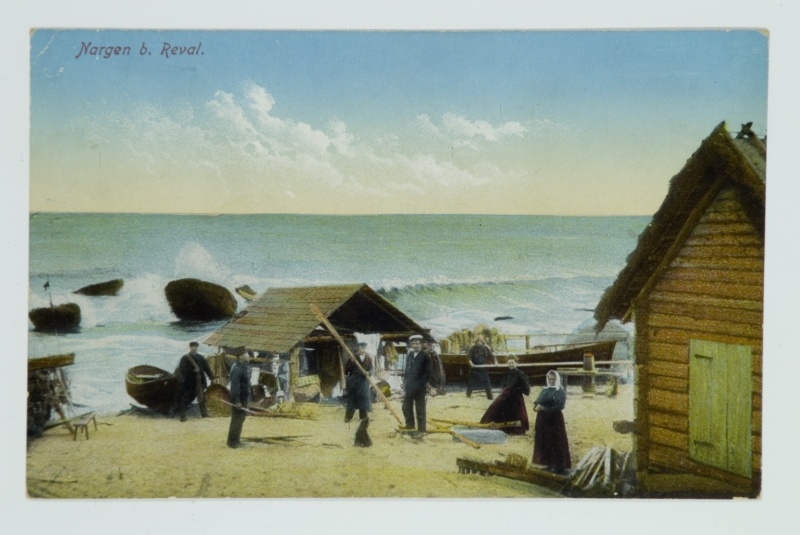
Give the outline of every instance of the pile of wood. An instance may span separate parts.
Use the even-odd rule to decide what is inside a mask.
[[[443,353],[462,353],[467,351],[474,343],[476,338],[481,336],[489,347],[496,352],[503,352],[507,351],[507,344],[506,337],[495,328],[490,328],[483,324],[477,324],[473,330],[465,329],[451,333],[448,337],[440,341],[440,346]]]
[[[620,453],[609,447],[599,446],[592,449],[578,464],[572,473],[564,493],[568,495],[590,497],[629,497],[635,495],[635,475],[633,458],[630,452]]]
[[[51,417],[51,413],[54,409],[62,420],[67,419],[67,411],[72,411],[72,405],[68,381],[63,367],[74,364],[74,353],[37,358],[28,360],[28,385],[27,418],[28,435],[33,437],[40,436]]]

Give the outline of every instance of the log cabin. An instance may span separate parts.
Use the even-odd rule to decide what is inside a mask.
[[[721,122],[671,180],[665,200],[641,235],[614,283],[605,291],[594,313],[600,329],[610,318],[635,323],[635,434],[634,447],[639,494],[651,497],[758,497],[761,487],[764,240],[766,175],[766,141],[755,136],[748,122],[734,138]]]

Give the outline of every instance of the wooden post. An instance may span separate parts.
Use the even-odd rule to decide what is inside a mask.
[[[340,381],[340,387],[343,393],[346,387],[346,382],[344,369],[344,365],[341,352],[341,348],[337,353],[338,363],[339,361]]]
[[[400,424],[402,426],[406,424],[404,422],[394,409],[388,400],[367,372],[365,371],[335,328],[322,313],[318,306],[311,302],[310,308],[318,320],[323,323],[344,349],[351,360],[352,359],[357,367],[366,378],[386,407]]]
[[[591,375],[584,376],[582,388],[584,393],[593,395],[596,392],[595,377],[592,373]],[[590,372],[595,372],[595,366],[594,355],[591,353],[585,353],[583,356],[583,370]]]

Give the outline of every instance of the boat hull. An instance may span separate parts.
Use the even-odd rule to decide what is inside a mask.
[[[546,373],[550,370],[558,367],[575,366],[583,361],[583,354],[592,353],[596,361],[611,361],[616,343],[614,340],[596,343],[566,345],[553,349],[533,350],[527,353],[513,354],[520,365],[519,369],[525,372],[532,384],[544,384]],[[466,383],[469,370],[469,360],[466,354],[451,354],[445,353],[440,355],[444,369],[447,384]],[[508,370],[506,366],[495,368],[487,368],[490,379],[493,385],[498,386]],[[504,365],[507,361],[507,355],[497,354],[498,364]],[[540,366],[524,366],[524,364],[544,364]],[[605,365],[597,368],[609,367]]]
[[[157,412],[168,415],[173,406],[179,383],[176,375],[156,367],[147,365],[141,365],[129,369],[125,377],[126,391],[131,397],[139,403]]]

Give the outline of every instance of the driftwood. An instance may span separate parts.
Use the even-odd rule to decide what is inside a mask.
[[[589,451],[578,464],[574,470],[565,489],[566,494],[576,496],[607,497],[631,496],[635,491],[635,475],[632,469],[630,453],[621,454],[609,447],[598,446]]]

